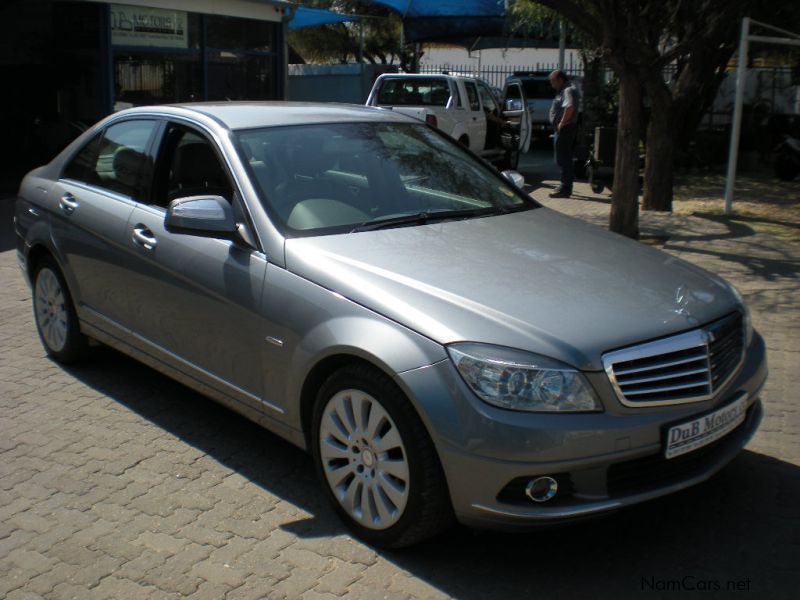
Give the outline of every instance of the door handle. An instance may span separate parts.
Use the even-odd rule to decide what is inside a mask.
[[[154,236],[151,230],[150,230],[145,226],[141,224],[135,226],[133,230],[132,239],[134,243],[143,247],[144,249],[149,251],[154,249],[157,244],[157,240]]]
[[[72,194],[67,191],[61,198],[59,202],[59,207],[64,213],[68,214],[72,214],[77,207],[78,209],[79,203]]]

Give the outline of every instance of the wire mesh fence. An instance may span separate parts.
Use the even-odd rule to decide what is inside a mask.
[[[419,72],[427,74],[445,74],[474,76],[482,79],[494,87],[502,88],[507,78],[516,73],[534,73],[546,75],[559,68],[557,62],[536,62],[524,65],[490,65],[464,64],[429,64],[420,66]],[[581,63],[574,62],[564,66],[564,71],[571,77],[579,77],[583,75],[583,67]]]

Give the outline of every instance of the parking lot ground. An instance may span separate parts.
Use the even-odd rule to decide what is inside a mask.
[[[642,218],[644,232],[657,232],[665,250],[726,277],[740,288],[751,306],[754,323],[767,339],[771,374],[764,394],[765,416],[761,429],[744,453],[713,479],[687,491],[597,520],[525,534],[478,533],[459,527],[425,544],[400,552],[377,551],[349,537],[325,501],[309,458],[294,447],[197,394],[124,356],[101,347],[86,365],[65,368],[45,358],[32,321],[30,293],[18,270],[12,240],[0,241],[0,598],[309,598],[522,598],[721,597],[785,598],[796,597],[800,532],[800,416],[796,407],[800,385],[800,248],[720,216],[647,215]],[[603,226],[607,220],[608,197],[592,195],[579,185],[577,199],[549,201],[546,186],[533,192],[552,207]]]

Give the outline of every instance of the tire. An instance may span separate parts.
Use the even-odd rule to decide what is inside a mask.
[[[87,355],[89,347],[88,338],[81,333],[79,323],[72,299],[62,273],[54,260],[48,255],[39,260],[35,267],[33,277],[33,302],[34,318],[39,336],[46,353],[56,361],[66,364],[78,362]]]
[[[409,546],[438,533],[450,524],[453,517],[444,475],[432,442],[421,420],[407,398],[391,379],[379,371],[366,365],[356,364],[341,368],[327,379],[317,394],[312,423],[312,453],[319,477],[336,511],[349,528],[360,538],[377,547],[396,548]]]

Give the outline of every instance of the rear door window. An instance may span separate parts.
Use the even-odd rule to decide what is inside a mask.
[[[70,161],[64,169],[61,177],[87,183],[92,181],[90,176],[93,172],[96,164],[100,146],[102,139],[102,132],[90,140]]]
[[[466,81],[464,83],[467,95],[469,102],[469,106],[471,111],[477,111],[481,109],[477,88],[474,82]]]
[[[107,128],[102,135],[95,138],[80,151],[67,166],[63,173],[63,177],[73,179],[133,198],[140,196],[144,187],[149,186],[153,171],[153,162],[148,150],[158,125],[157,120],[135,119],[114,124]]]
[[[483,84],[479,84],[479,92],[483,103],[484,109],[489,112],[494,112],[498,107],[496,102],[492,93],[487,86]]]

